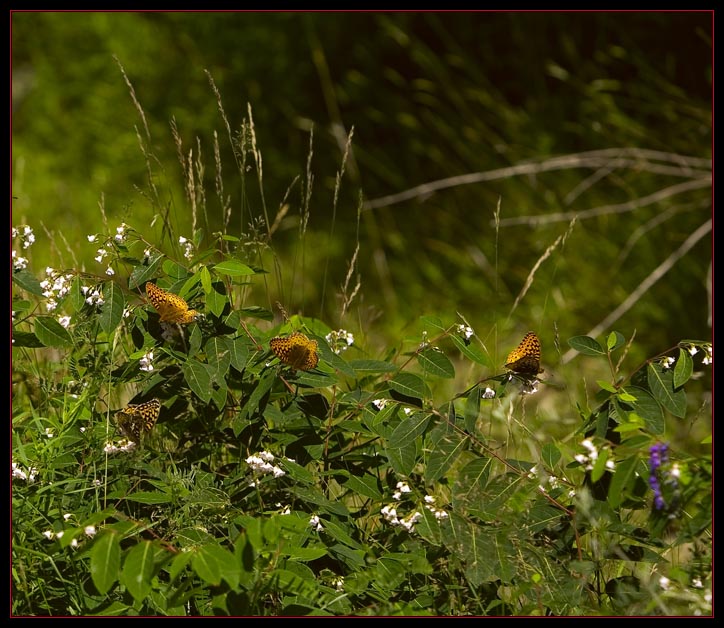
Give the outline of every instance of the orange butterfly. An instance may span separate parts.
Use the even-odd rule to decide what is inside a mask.
[[[193,322],[196,318],[197,314],[195,310],[189,309],[187,302],[179,296],[165,290],[150,282],[147,282],[145,287],[147,296],[160,316],[160,321],[173,323],[186,324]]]
[[[319,357],[317,351],[318,346],[316,341],[310,339],[304,334],[298,331],[296,331],[286,337],[275,337],[270,340],[270,347],[272,351],[283,363],[296,369],[306,371],[314,368],[318,365]]]
[[[159,400],[155,398],[140,404],[130,404],[125,408],[116,412],[115,418],[121,431],[124,435],[138,443],[142,432],[151,430],[154,426],[158,418],[160,412],[161,404]]]
[[[539,339],[535,333],[531,331],[526,334],[517,348],[508,354],[504,367],[514,372],[523,375],[537,375],[543,371],[540,367],[541,351],[541,347]]]

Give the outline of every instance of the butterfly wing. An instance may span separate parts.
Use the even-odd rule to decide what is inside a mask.
[[[305,334],[297,331],[286,337],[275,337],[270,340],[270,347],[273,353],[285,364],[299,370],[309,370],[314,368],[318,365],[319,358],[317,350],[318,346],[316,341],[308,338]]]
[[[147,402],[140,404],[130,404],[125,408],[116,412],[116,420],[122,433],[136,442],[140,439],[142,433],[150,431],[154,426],[160,413],[161,404],[159,400],[155,398]]]
[[[152,304],[159,314],[160,321],[174,323],[187,324],[194,321],[197,314],[195,310],[190,310],[186,301],[181,297],[173,293],[167,291],[150,282],[146,283],[146,293]]]
[[[525,375],[536,375],[542,372],[540,368],[541,348],[539,339],[534,332],[528,332],[523,339],[517,348],[508,355],[504,366],[513,372]]]

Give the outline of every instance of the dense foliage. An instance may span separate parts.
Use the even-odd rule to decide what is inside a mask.
[[[195,14],[17,13],[13,14],[13,222],[12,611],[14,615],[708,615],[712,613],[711,320],[710,16],[706,14]]]

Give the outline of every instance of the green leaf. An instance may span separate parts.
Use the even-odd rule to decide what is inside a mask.
[[[180,280],[183,279],[189,275],[187,269],[173,260],[167,258],[163,262],[162,267],[163,271],[172,281],[172,286]],[[175,290],[171,290],[169,291],[175,292]]]
[[[212,288],[212,278],[210,273],[207,267],[203,266],[200,272],[200,278],[202,287],[204,291],[207,295],[211,292]]]
[[[561,453],[559,449],[552,443],[546,443],[541,450],[541,458],[546,465],[549,469],[553,469],[560,459],[561,457]]]
[[[202,580],[214,586],[218,586],[221,581],[221,570],[215,554],[209,550],[209,546],[205,545],[195,549],[191,564],[194,571]]]
[[[673,382],[674,388],[679,388],[685,384],[691,377],[693,373],[693,361],[691,356],[687,350],[680,348],[679,353],[679,357],[675,365]]]
[[[83,283],[80,277],[76,277],[73,282],[67,298],[69,304],[75,312],[79,312],[85,305],[85,296],[82,291]]]
[[[145,292],[145,284],[154,278],[165,256],[157,251],[153,251],[146,264],[136,266],[129,277],[128,286],[130,290],[140,289],[143,292]]]
[[[303,561],[310,561],[319,559],[328,554],[326,547],[302,547],[292,546],[287,549],[287,555],[290,560]]]
[[[229,300],[225,292],[225,285],[221,282],[217,281],[212,283],[210,289],[206,293],[206,310],[214,315],[214,316],[221,317],[229,302]]]
[[[427,347],[422,351],[417,354],[417,360],[423,370],[430,375],[446,378],[453,378],[455,374],[455,370],[453,365],[444,353],[431,347]]]
[[[35,335],[40,342],[45,346],[50,347],[66,347],[72,345],[72,338],[68,331],[60,325],[56,319],[48,316],[38,316],[35,320],[34,329]]]
[[[154,504],[171,503],[173,500],[173,496],[169,494],[160,492],[141,491],[139,492],[132,493],[126,496],[126,500],[146,504]]]
[[[486,490],[489,480],[491,465],[491,459],[484,457],[476,457],[466,464],[460,471],[453,486],[453,502],[456,509],[460,508],[463,511],[479,507],[489,496]]]
[[[445,332],[446,328],[439,317],[431,316],[421,316],[420,320],[423,326],[431,327],[436,330],[441,332]]]
[[[347,476],[345,480],[340,482],[345,488],[359,495],[375,500],[381,500],[383,495],[379,487],[379,479],[368,473],[358,476],[351,473],[345,473],[341,475]]]
[[[606,470],[606,466],[605,466],[609,456],[609,451],[607,448],[599,449],[599,454],[594,464],[593,468],[591,472],[591,479],[595,484],[601,478]]]
[[[243,371],[247,364],[250,350],[250,347],[248,338],[241,337],[233,339],[230,345],[230,357],[232,366],[239,371]]]
[[[613,477],[610,484],[607,499],[610,506],[615,509],[619,507],[627,495],[627,490],[635,479],[635,474],[638,461],[635,455],[618,463],[613,472]]]
[[[322,492],[316,488],[311,486],[305,487],[298,485],[289,489],[289,491],[308,504],[314,504],[327,512],[341,517],[345,517],[349,516],[349,512],[343,503],[331,500],[324,496]]]
[[[93,545],[90,555],[90,569],[91,577],[96,588],[101,594],[107,593],[116,581],[119,572],[121,552],[119,535],[111,532],[102,532]]]
[[[26,270],[12,272],[12,278],[14,283],[24,290],[39,297],[42,296],[43,290],[37,278],[33,274]]]
[[[418,449],[419,445],[418,441],[413,441],[401,448],[385,447],[385,452],[392,466],[396,473],[402,476],[409,476],[412,472],[417,460]]]
[[[389,381],[390,388],[405,396],[419,399],[423,399],[430,396],[430,392],[422,378],[414,373],[402,372]]]
[[[125,301],[122,291],[114,282],[106,282],[103,286],[103,294],[104,302],[100,309],[100,316],[99,321],[102,330],[108,334],[114,331],[118,326],[122,320]]]
[[[358,374],[363,373],[383,373],[396,371],[397,367],[393,364],[388,362],[376,360],[353,360],[348,363]]]
[[[120,578],[121,582],[132,596],[136,602],[142,602],[151,591],[152,587],[151,579],[154,567],[154,551],[153,544],[149,541],[141,541],[130,550],[126,556]]]
[[[596,384],[602,389],[607,391],[608,392],[613,393],[617,393],[617,390],[615,386],[604,380],[596,380]]]
[[[212,270],[219,274],[230,276],[242,276],[255,274],[255,271],[250,267],[235,260],[227,260],[214,266]]]
[[[575,350],[584,355],[597,357],[606,355],[606,352],[600,344],[593,338],[586,336],[576,336],[568,339],[568,344]]]
[[[182,365],[182,370],[185,380],[191,389],[201,401],[208,402],[211,398],[212,391],[211,388],[212,371],[207,365],[202,363],[195,359],[192,359]]]
[[[608,335],[607,339],[607,348],[610,353],[614,351],[621,346],[622,346],[626,343],[624,336],[620,332],[614,331]]]
[[[217,336],[210,338],[205,347],[209,366],[212,370],[212,381],[219,382],[225,378],[231,365],[232,340],[226,337]]]
[[[246,426],[251,412],[260,412],[260,405],[263,398],[268,393],[276,379],[276,373],[272,370],[268,370],[260,379],[255,387],[252,391],[247,401],[232,421],[232,426],[235,434],[237,437]]]
[[[388,446],[392,448],[401,448],[413,441],[424,432],[433,415],[417,412],[406,418],[394,429],[392,434],[389,439]]]
[[[37,337],[35,333],[15,330],[12,331],[12,348],[21,347],[36,348],[46,346]]]
[[[458,335],[452,335],[450,337],[454,344],[464,356],[470,360],[487,368],[492,368],[492,362],[477,344],[466,344],[464,340]]]
[[[456,431],[449,431],[441,438],[436,443],[432,450],[428,455],[427,463],[425,469],[425,480],[428,482],[434,482],[445,476],[445,475],[458,458],[460,454],[467,446],[469,437],[462,434]]]
[[[683,389],[675,390],[673,384],[674,373],[669,369],[662,369],[659,365],[649,364],[647,371],[647,378],[649,387],[655,399],[673,415],[680,418],[684,418],[686,414],[686,396]]]
[[[237,587],[240,579],[241,565],[234,555],[229,551],[217,544],[211,543],[199,547],[194,553],[191,565],[197,575],[210,584],[217,586],[222,578],[233,590]]]

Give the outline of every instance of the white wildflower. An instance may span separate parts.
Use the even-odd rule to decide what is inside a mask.
[[[457,333],[461,336],[467,341],[474,335],[474,330],[470,326],[462,324],[457,324]]]

